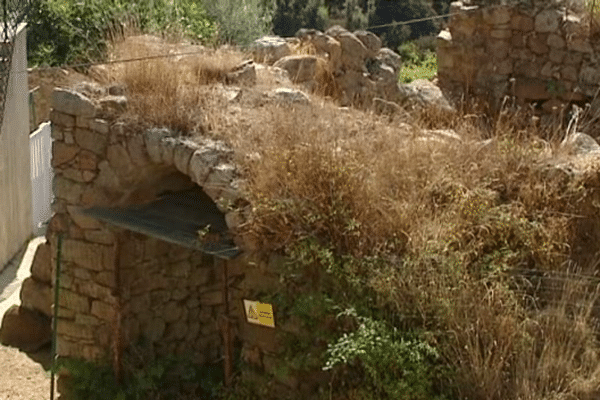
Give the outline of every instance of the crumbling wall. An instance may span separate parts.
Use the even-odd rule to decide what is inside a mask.
[[[590,37],[590,29],[584,13],[567,7],[565,2],[536,1],[526,2],[513,2],[509,4],[479,5],[459,1],[452,3],[451,13],[459,13],[450,18],[447,28],[438,35],[438,74],[441,85],[454,89],[467,90],[477,95],[490,97],[497,106],[505,95],[514,95],[520,104],[535,102],[547,113],[558,112],[570,102],[583,103],[595,95],[600,83],[600,43]]]

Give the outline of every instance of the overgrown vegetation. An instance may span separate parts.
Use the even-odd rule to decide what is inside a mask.
[[[135,31],[163,33],[180,37],[186,37],[202,42],[210,40],[215,32],[215,27],[199,4],[193,0],[158,0],[139,2],[134,2],[119,0],[89,0],[78,2],[72,0],[32,0],[28,21],[28,59],[30,65],[59,65],[67,63],[81,63],[105,59],[108,41],[121,37],[124,33]]]
[[[277,272],[283,287],[279,293],[264,294],[262,300],[276,305],[278,326],[298,324],[306,334],[289,334],[284,362],[276,367],[276,377],[282,381],[294,374],[325,368],[330,374],[329,398],[343,399],[388,399],[461,398],[477,400],[596,398],[600,389],[600,347],[596,339],[598,242],[597,172],[572,178],[551,167],[560,147],[519,113],[507,107],[495,116],[471,104],[453,116],[429,110],[388,117],[357,110],[346,114],[330,103],[299,107],[282,107],[244,95],[245,112],[229,106],[216,87],[202,85],[222,81],[225,73],[240,60],[235,53],[215,53],[211,56],[168,64],[164,59],[116,68],[114,78],[129,85],[129,118],[142,125],[167,126],[189,135],[204,134],[227,140],[234,148],[248,183],[245,194],[253,209],[250,219],[238,233],[256,240],[265,252],[280,252],[287,260]],[[230,398],[267,398],[265,386],[253,387],[240,379],[239,392]],[[453,129],[462,140],[431,140],[429,129]],[[585,249],[576,251],[580,242],[586,243]]]
[[[398,52],[402,60],[402,67],[399,73],[399,81],[403,83],[409,83],[416,79],[424,79],[431,80],[437,73],[437,58],[435,46],[430,37],[425,40],[412,41],[399,45]]]

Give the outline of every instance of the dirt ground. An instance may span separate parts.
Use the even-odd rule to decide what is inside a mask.
[[[16,349],[0,345],[0,400],[45,400],[50,398],[50,372],[44,368],[43,364],[47,366],[50,364],[51,356],[50,349],[45,349],[37,353],[30,354],[24,353]]]
[[[49,368],[51,364],[51,350],[49,345],[38,352],[29,354],[22,352],[15,348],[7,347],[0,344],[0,400],[46,400],[50,398],[50,375]],[[34,245],[39,240],[35,239],[21,249],[15,257],[4,268],[0,267],[0,310],[4,310],[18,301],[18,294],[20,290],[21,276],[23,272],[29,272],[31,257],[25,249]],[[2,317],[3,311],[0,311],[0,322]],[[17,295],[17,299],[13,295]]]

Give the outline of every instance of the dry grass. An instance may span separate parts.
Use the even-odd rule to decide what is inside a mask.
[[[266,251],[286,249],[304,238],[313,238],[336,253],[355,257],[377,256],[387,260],[382,267],[355,271],[376,295],[376,303],[402,319],[407,327],[422,327],[439,333],[440,346],[448,363],[456,368],[456,385],[461,397],[473,399],[535,399],[592,398],[600,387],[599,353],[591,312],[597,296],[593,285],[574,285],[579,281],[571,277],[558,286],[541,272],[561,272],[572,255],[569,249],[586,233],[578,229],[576,214],[582,213],[586,220],[596,221],[595,211],[582,209],[580,201],[585,198],[585,185],[543,172],[543,164],[550,162],[558,144],[539,139],[539,134],[520,116],[506,110],[495,117],[485,117],[474,108],[454,116],[432,112],[387,118],[363,111],[342,112],[333,103],[315,101],[307,107],[283,107],[255,100],[261,97],[248,88],[239,104],[228,104],[210,83],[222,81],[222,76],[244,57],[219,53],[173,62],[161,60],[128,65],[113,76],[128,85],[131,116],[141,124],[170,126],[187,133],[205,133],[228,141],[236,150],[237,159],[247,179],[247,198],[253,206],[252,217],[241,233],[256,236]],[[460,141],[448,139],[425,140],[424,128],[450,128],[462,136]],[[542,275],[537,281],[520,271],[528,270]],[[595,273],[596,264],[579,273]],[[522,285],[538,282],[535,291]]]

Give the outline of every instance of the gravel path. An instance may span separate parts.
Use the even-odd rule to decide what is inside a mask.
[[[35,353],[25,353],[13,348],[0,345],[0,400],[44,400],[50,398],[50,373],[48,369],[51,362],[51,352],[49,347]],[[14,304],[20,304],[19,295],[22,281],[29,276],[30,266],[37,246],[45,241],[43,237],[33,239],[0,273],[0,320],[8,308]]]

